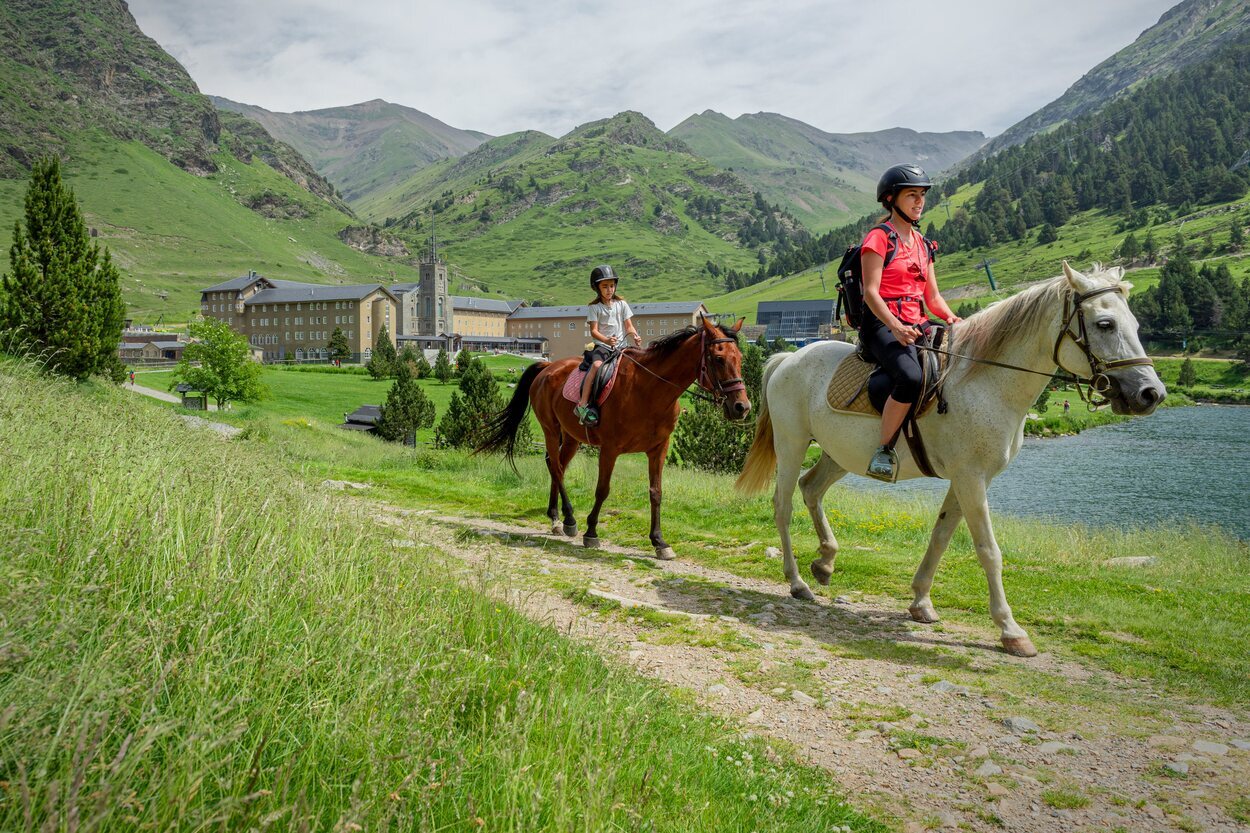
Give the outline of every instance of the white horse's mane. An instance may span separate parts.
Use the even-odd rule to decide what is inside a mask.
[[[1066,276],[1061,275],[1035,285],[1011,297],[994,303],[954,326],[953,351],[977,359],[997,360],[1001,357],[1007,345],[1021,333],[1034,331],[1045,323],[1062,301],[1064,291],[1070,287]],[[1088,278],[1104,286],[1117,285],[1126,298],[1131,285],[1121,280],[1122,270],[1116,269],[1104,270],[1100,263],[1094,263]],[[963,370],[964,379],[971,378],[989,365],[973,362]]]

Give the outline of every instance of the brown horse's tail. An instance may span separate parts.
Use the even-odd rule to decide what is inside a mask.
[[[735,483],[735,488],[744,494],[751,495],[761,492],[766,488],[775,472],[777,459],[773,439],[773,430],[768,405],[767,394],[768,382],[777,365],[783,360],[786,354],[780,353],[770,358],[764,369],[760,386],[759,409],[756,421],[755,437],[744,463],[743,469]]]
[[[474,454],[503,452],[509,465],[516,469],[514,459],[518,429],[526,417],[529,406],[529,391],[537,375],[544,369],[549,366],[549,362],[535,362],[524,371],[517,383],[515,391],[509,403],[500,411],[492,416],[488,424],[488,434],[485,440],[474,450]]]

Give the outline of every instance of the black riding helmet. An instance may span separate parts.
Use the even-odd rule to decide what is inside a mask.
[[[909,187],[931,188],[933,184],[923,169],[914,164],[900,164],[887,169],[881,177],[877,186],[877,200],[889,210],[890,206],[886,200],[887,196],[892,197],[897,194],[899,190]]]
[[[604,264],[594,267],[591,273],[590,280],[591,289],[597,289],[597,286],[600,282],[609,280],[618,282],[618,278],[610,265]]]

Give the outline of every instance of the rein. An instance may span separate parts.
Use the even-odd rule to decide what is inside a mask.
[[[696,382],[698,389],[692,391],[689,386],[683,387],[656,373],[623,351],[622,356],[629,359],[633,364],[655,378],[694,397],[719,405],[726,399],[727,394],[745,389],[745,381],[740,377],[718,381],[714,387],[707,369],[707,347],[720,343],[737,343],[737,339],[726,337],[709,338],[705,329],[700,332],[700,367]]]
[[[1065,292],[1064,297],[1063,328],[1056,339],[1052,353],[1053,363],[1065,373],[1048,373],[992,360],[973,357],[922,345],[916,345],[921,349],[955,358],[1057,379],[1074,385],[1078,395],[1091,411],[1109,404],[1110,400],[1103,395],[1110,388],[1111,380],[1106,371],[1123,367],[1153,365],[1153,361],[1147,356],[1107,361],[1096,355],[1089,345],[1088,336],[1082,304],[1089,299],[1108,292],[1121,291],[1117,285],[1099,288],[1083,294],[1071,291]],[[1081,377],[1062,367],[1059,359],[1059,352],[1066,337],[1070,338],[1077,347],[1081,349],[1090,365],[1091,377]],[[1074,317],[1077,323],[1077,331],[1073,332],[1072,325]]]

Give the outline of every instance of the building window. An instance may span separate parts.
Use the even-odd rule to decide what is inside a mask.
[[[570,322],[568,326],[570,330],[574,330],[576,325],[576,323],[574,322]]]

